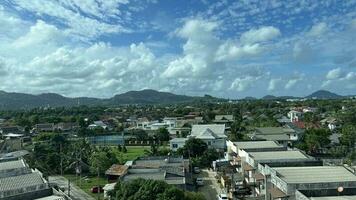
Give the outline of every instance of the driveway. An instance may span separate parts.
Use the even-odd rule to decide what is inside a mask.
[[[217,199],[217,195],[221,193],[222,189],[221,191],[220,186],[215,177],[216,173],[212,171],[206,170],[208,169],[203,169],[199,175],[197,176],[203,178],[204,182],[204,186],[200,186],[198,189],[198,191],[202,193],[205,196],[206,200],[215,200]]]
[[[86,193],[77,186],[72,183],[70,185],[70,197],[74,200],[96,200],[88,194]],[[50,184],[56,184],[61,188],[65,189],[64,193],[68,194],[68,179],[62,176],[49,176],[48,179]]]

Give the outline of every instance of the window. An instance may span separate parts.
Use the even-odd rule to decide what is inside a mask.
[[[208,141],[208,145],[211,145],[211,141]]]
[[[172,144],[173,149],[174,148],[178,148],[178,144]]]

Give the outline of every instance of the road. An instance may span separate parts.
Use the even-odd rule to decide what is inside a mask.
[[[88,194],[86,193],[77,186],[75,184],[71,183],[70,186],[70,195],[73,200],[96,200]],[[49,179],[49,183],[53,184],[53,183],[58,185],[60,188],[64,188],[65,189],[65,193],[68,194],[68,179],[62,176],[49,176],[48,179]]]
[[[202,177],[204,181],[204,186],[200,186],[198,189],[198,191],[202,193],[205,196],[206,200],[215,200],[217,199],[217,195],[221,193],[222,191],[219,184],[216,179],[215,177],[216,173],[215,172],[205,169],[200,172],[199,177]]]

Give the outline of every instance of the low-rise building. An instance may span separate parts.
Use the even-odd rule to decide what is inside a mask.
[[[34,130],[38,132],[49,132],[54,131],[54,123],[44,123],[40,124],[36,124],[34,127]]]
[[[220,149],[225,149],[226,147],[226,140],[227,136],[225,134],[225,125],[223,124],[206,124],[202,125],[193,125],[190,137],[192,137],[200,139],[204,141],[208,146],[208,148]]]
[[[300,134],[296,131],[294,129],[282,127],[261,127],[259,128],[255,128],[255,130],[253,133],[249,134],[250,138],[254,140],[260,140],[275,141],[286,146],[290,143],[297,141],[300,139]]]
[[[180,148],[184,147],[184,146],[186,142],[189,138],[176,138],[172,139],[168,142],[170,142],[170,148],[172,151],[176,151]]]
[[[311,193],[319,194],[323,191],[327,191],[332,190],[337,191],[338,188],[342,187],[344,193],[350,192],[356,190],[356,175],[352,173],[343,166],[313,166],[309,167],[277,167],[271,168],[267,167],[270,172],[271,176],[271,188],[267,190],[266,199],[271,200],[271,199],[296,200],[296,190],[302,190],[308,191]]]

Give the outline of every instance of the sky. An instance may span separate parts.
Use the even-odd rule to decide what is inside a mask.
[[[221,1],[211,0],[30,0],[0,0],[0,90],[11,92],[21,92],[37,94],[51,92],[71,97],[83,96],[105,98],[131,90],[153,89],[181,94],[199,96],[206,94],[224,98],[261,97],[268,94],[276,95],[304,96],[321,89],[327,90],[341,94],[356,94],[356,0],[325,0],[321,1],[309,0],[272,0],[268,1],[252,0],[225,0]]]

